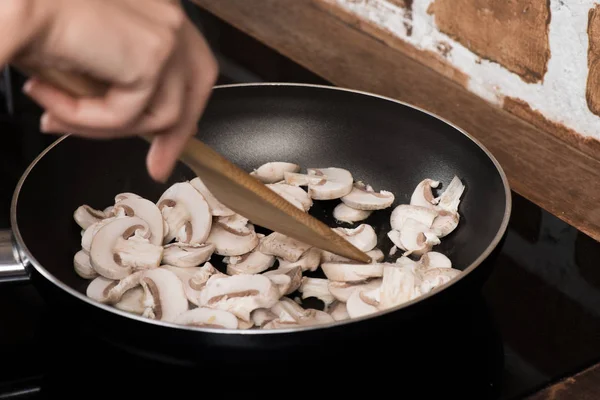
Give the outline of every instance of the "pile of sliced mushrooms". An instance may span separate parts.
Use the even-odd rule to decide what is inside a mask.
[[[444,254],[434,251],[443,238],[457,228],[460,218],[458,207],[465,187],[457,176],[437,198],[433,193],[441,182],[426,178],[414,189],[409,204],[396,205],[390,215],[391,229],[384,238],[390,241],[391,251],[386,255],[377,245],[377,234],[372,226],[364,222],[372,213],[392,207],[396,197],[385,189],[377,192],[370,185],[356,180],[348,170],[341,168],[309,168],[303,174],[299,165],[287,162],[269,162],[252,171],[251,175],[303,211],[308,212],[316,200],[339,200],[332,214],[339,224],[355,224],[356,228],[332,227],[334,231],[371,256],[372,262],[368,264],[359,263],[305,244],[277,232],[261,235],[247,218],[232,211],[213,196],[199,178],[172,184],[155,203],[134,193],[116,194],[114,204],[101,211],[84,204],[74,211],[74,220],[82,228],[81,249],[74,256],[74,271],[88,281],[87,296],[97,301],[143,317],[182,325],[232,329],[272,329],[313,325],[360,317],[400,305],[449,282],[461,273]],[[319,299],[324,305],[321,309],[302,306],[309,297]],[[320,270],[324,277],[305,276]]]

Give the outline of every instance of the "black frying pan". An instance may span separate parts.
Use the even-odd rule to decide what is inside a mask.
[[[460,205],[461,219],[460,226],[435,249],[447,255],[463,274],[452,283],[399,307],[365,317],[331,324],[291,329],[230,331],[179,326],[138,317],[98,303],[85,296],[88,281],[79,278],[73,270],[73,256],[80,248],[80,229],[73,219],[73,211],[83,203],[101,209],[113,203],[115,193],[133,192],[155,201],[172,183],[195,177],[184,165],[178,165],[169,182],[163,185],[151,180],[146,172],[145,157],[149,144],[138,138],[103,141],[92,141],[73,136],[62,137],[40,155],[26,171],[15,190],[11,213],[13,247],[9,249],[4,242],[2,257],[5,266],[0,277],[4,280],[30,279],[60,315],[67,316],[99,337],[144,353],[190,362],[223,359],[239,361],[273,358],[312,358],[324,348],[341,352],[354,342],[353,352],[360,352],[365,336],[384,338],[393,331],[396,338],[419,320],[435,318],[435,313],[447,312],[480,288],[490,271],[491,261],[498,251],[505,234],[511,210],[510,190],[504,172],[490,153],[466,133],[430,113],[393,100],[361,92],[320,86],[279,84],[249,84],[217,87],[199,124],[198,137],[247,171],[266,162],[277,160],[296,162],[303,167],[343,167],[378,190],[385,189],[397,194],[396,203],[408,203],[413,189],[424,177],[439,180],[445,188],[456,173],[467,186]],[[392,208],[374,213],[367,221],[380,233],[378,245],[386,254],[392,245],[386,236]],[[334,226],[331,211],[337,202],[316,202],[310,213]],[[221,258],[215,255],[211,261],[219,268]],[[8,268],[13,254],[22,257]]]

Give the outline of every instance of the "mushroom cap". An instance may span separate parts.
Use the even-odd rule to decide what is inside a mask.
[[[376,278],[358,282],[352,282],[330,281],[328,285],[328,289],[335,299],[341,302],[347,302],[349,298],[354,291],[359,289],[364,291],[368,291],[379,288],[381,286],[382,280],[381,278]]]
[[[334,208],[333,213],[334,218],[338,221],[348,223],[353,223],[361,221],[367,219],[371,215],[373,211],[365,210],[361,210],[353,208],[342,202],[340,203]]]
[[[331,304],[335,299],[328,289],[329,279],[307,277],[303,277],[301,284],[298,290],[302,293],[302,300],[311,297],[316,298],[320,300],[327,306]]]
[[[86,279],[92,279],[96,278],[99,274],[94,270],[90,262],[89,254],[83,250],[79,250],[74,256],[73,260],[74,264],[74,270],[81,278]]]
[[[235,214],[235,212],[226,206],[217,199],[209,190],[200,178],[196,177],[189,182],[204,198],[208,204],[212,215],[217,217],[222,216],[231,216]]]
[[[427,269],[442,268],[452,268],[452,263],[450,259],[445,255],[443,253],[430,251],[422,255],[419,261],[423,268]]]
[[[346,320],[350,318],[349,313],[348,315],[346,304],[342,302],[338,301],[335,301],[331,306],[328,311],[329,315],[336,321]]]
[[[82,205],[75,210],[73,217],[77,224],[84,230],[88,228],[92,225],[110,216],[103,211],[97,210],[93,208],[88,205]]]
[[[273,232],[262,240],[259,246],[259,251],[265,254],[272,255],[290,262],[297,262],[312,246],[306,244],[298,240],[277,232]]]
[[[276,285],[266,276],[259,274],[252,275],[246,274],[222,277],[212,276],[208,280],[200,295],[200,302],[201,306],[228,311],[232,313],[242,320],[247,322],[250,321],[250,313],[258,308],[270,308],[278,301],[281,295]]]
[[[309,182],[308,187],[308,192],[311,198],[317,200],[330,200],[340,198],[350,193],[353,185],[353,175],[347,170],[342,168],[332,167],[327,168],[307,168],[308,175],[323,176],[327,179],[323,179],[316,184]]]
[[[393,204],[395,197],[393,193],[383,190],[379,192],[373,191],[371,187],[365,185],[361,182],[358,182],[353,185],[351,192],[341,198],[341,201],[348,206],[358,210],[372,211],[373,210],[381,210],[389,207]]]
[[[150,232],[148,224],[139,217],[122,217],[112,220],[100,228],[93,237],[90,250],[90,263],[97,273],[109,279],[120,279],[124,278],[135,270],[157,268],[160,264],[163,253],[163,247],[151,244],[148,239]]]
[[[115,197],[118,199],[114,206],[115,211],[120,208],[123,209],[126,216],[137,216],[144,220],[148,225],[151,233],[148,239],[149,239],[152,244],[159,245],[163,245],[164,231],[164,221],[161,213],[156,204],[151,201],[136,195],[138,197],[129,196]]]
[[[166,245],[164,247],[162,262],[165,264],[169,264],[178,267],[195,267],[209,260],[215,250],[214,244],[207,243],[203,244],[197,244],[193,245],[191,244],[174,242]]]
[[[292,264],[289,266],[280,267],[277,269],[262,273],[271,279],[278,287],[282,296],[290,294],[298,290],[302,282],[302,268],[298,265]]]
[[[365,264],[359,263],[323,263],[321,267],[326,277],[331,281],[352,282],[359,282],[369,278],[374,278],[381,277],[383,273],[384,264],[378,263]]]
[[[312,206],[313,202],[308,193],[299,187],[290,185],[285,183],[274,183],[265,185],[295,206],[300,209],[304,211],[308,211]]]
[[[290,262],[282,258],[277,259],[279,263],[279,268],[291,268],[296,266],[300,267],[302,271],[311,271],[313,272],[317,270],[321,261],[321,250],[317,248],[312,247],[305,252],[296,262]]]
[[[394,208],[390,216],[390,224],[392,229],[400,231],[408,218],[415,220],[423,224],[429,229],[438,215],[438,212],[434,209],[421,206],[402,204]]]
[[[300,171],[300,166],[296,164],[288,162],[275,161],[266,163],[253,170],[250,174],[264,183],[273,183],[278,182],[284,180],[284,172],[296,172]]]
[[[114,307],[123,311],[138,315],[142,315],[145,309],[144,303],[145,299],[144,291],[141,285],[133,288],[126,291],[118,302],[114,304]]]
[[[265,271],[273,266],[275,262],[275,257],[272,255],[268,255],[261,252],[256,247],[252,252],[239,256],[233,256],[225,257],[223,261],[227,264],[227,274],[231,275],[242,274],[256,274]]]
[[[366,291],[362,289],[354,290],[348,299],[346,306],[347,311],[350,318],[357,318],[378,312],[380,310],[375,306],[366,302],[367,296],[360,296],[366,292]]]
[[[180,314],[175,318],[174,323],[179,325],[201,327],[206,327],[226,329],[238,329],[238,320],[235,315],[227,311],[214,309],[203,307],[196,307],[198,308],[191,309]]]
[[[429,208],[433,208],[437,201],[434,197],[432,192],[432,188],[437,188],[441,182],[426,178],[417,185],[411,196],[410,205],[414,205]]]
[[[174,184],[165,191],[157,202],[157,205],[167,223],[169,229],[164,241],[166,243],[170,242],[174,239],[179,242],[193,244],[199,244],[205,242],[211,230],[212,220],[212,214],[207,202],[201,194],[188,182],[179,182]]]
[[[333,228],[333,231],[337,233],[343,237],[352,244],[360,250],[366,252],[374,249],[377,244],[377,235],[375,231],[371,225],[364,223],[355,228],[340,228],[342,227]]]
[[[189,309],[189,305],[187,297],[184,290],[184,286],[182,282],[176,274],[170,270],[165,268],[157,268],[144,271],[140,281],[145,293],[146,308],[151,310],[149,317],[153,319],[169,322],[174,322],[177,317]]]
[[[211,232],[206,241],[206,242],[215,246],[215,253],[224,256],[239,256],[248,253],[257,247],[260,239],[254,229],[254,226],[246,219],[237,215],[229,217],[218,217],[212,226]]]

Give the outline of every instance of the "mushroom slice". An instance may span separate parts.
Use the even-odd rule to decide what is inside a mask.
[[[103,227],[114,220],[118,218],[117,216],[112,216],[114,217],[109,217],[99,221],[89,226],[83,233],[81,240],[81,245],[82,249],[88,253],[90,252],[92,240],[98,231]]]
[[[159,267],[163,254],[163,247],[152,244],[149,240],[150,232],[148,225],[142,218],[135,217],[123,217],[114,219],[98,230],[92,240],[90,251],[90,263],[97,273],[109,279],[120,279],[124,278],[135,270],[151,269]]]
[[[175,273],[165,268],[155,269],[144,271],[140,281],[145,293],[145,303],[146,311],[142,314],[152,319],[169,322],[174,322],[177,317],[189,309],[189,304],[185,292],[183,283]]]
[[[274,282],[278,287],[282,296],[290,294],[299,289],[302,282],[302,268],[298,265],[293,264],[289,266],[281,267],[280,268],[262,273]]]
[[[321,183],[321,181],[326,180],[326,178],[322,176],[302,174],[295,172],[284,172],[284,180],[288,185],[297,186],[307,186],[312,183],[313,185]]]
[[[400,305],[417,297],[418,293],[415,288],[419,286],[421,282],[413,269],[407,266],[397,265],[390,264],[384,267],[382,282],[380,290],[380,297],[379,308],[382,310],[394,307]]]
[[[215,250],[215,246],[212,244],[191,244],[174,242],[166,245],[164,247],[162,262],[165,264],[169,264],[178,267],[186,268],[187,267],[195,267],[209,260]]]
[[[397,246],[405,251],[402,255],[407,256],[411,254],[421,255],[431,250],[433,246],[441,243],[440,240],[431,229],[427,228],[427,226],[411,218],[408,218],[400,231],[394,230],[389,231],[388,234],[389,239]]]
[[[333,228],[334,231],[343,237],[352,244],[360,250],[366,252],[374,249],[377,244],[377,235],[375,231],[371,225],[363,223],[356,228]]]
[[[112,211],[118,212],[119,208],[123,210],[123,214],[127,216],[136,216],[146,221],[149,227],[151,234],[149,238],[150,242],[155,245],[162,245],[164,236],[164,221],[161,213],[155,203],[142,197],[137,195],[131,196],[122,196],[116,195],[117,200]]]
[[[123,294],[121,298],[118,302],[114,304],[114,307],[120,310],[134,314],[138,315],[142,315],[145,310],[144,301],[144,297],[145,297],[143,288],[140,286],[136,287],[128,290]]]
[[[363,294],[369,292],[362,289],[357,289],[359,290],[354,290],[348,299],[346,306],[347,311],[350,318],[357,318],[378,312],[377,302],[370,297]]]
[[[253,170],[250,174],[264,183],[273,183],[278,182],[284,180],[284,176],[285,172],[296,172],[300,171],[300,166],[296,164],[288,162],[281,162],[270,162],[263,164],[257,168]]]
[[[333,211],[333,215],[336,220],[341,222],[352,223],[358,222],[367,219],[371,215],[373,211],[363,210],[356,209],[349,206],[344,203],[340,203],[335,207]]]
[[[202,267],[196,267],[194,274],[189,281],[190,287],[194,290],[198,291],[205,287],[208,280],[213,276],[223,277],[227,277],[227,275],[222,273],[213,266],[210,262],[206,262]]]
[[[137,199],[142,198],[141,196],[135,193],[131,192],[124,192],[117,194],[114,199],[115,203],[127,199]]]
[[[330,323],[335,321],[332,316],[325,312],[319,310],[313,309],[308,309],[306,315],[298,319],[297,321],[289,320],[276,319],[271,321],[263,326],[262,329],[274,329],[287,328],[297,326],[309,326]]]
[[[321,263],[339,263],[352,262],[354,261],[327,251],[321,251]],[[379,248],[375,248],[371,250],[364,253],[366,253],[371,259],[373,264],[382,261],[384,258],[384,254]]]
[[[257,247],[260,239],[254,229],[254,226],[245,218],[235,213],[234,216],[224,217],[218,217],[213,224],[210,234],[205,242],[215,245],[215,254],[225,256],[238,256],[248,253]]]
[[[285,183],[275,183],[265,185],[298,208],[304,211],[308,211],[312,206],[313,202],[308,193],[301,188],[296,186],[289,185]]]
[[[351,192],[341,198],[341,201],[348,206],[358,210],[363,210],[368,211],[385,209],[391,206],[395,199],[394,194],[388,191],[383,190],[379,192],[375,192],[372,187],[361,182],[356,182],[353,186]]]
[[[164,243],[170,242],[174,239],[179,242],[193,244],[204,243],[210,234],[212,221],[212,215],[208,204],[202,195],[188,182],[180,182],[174,184],[165,191],[157,202],[157,205],[168,225],[168,232],[165,236]]]
[[[438,200],[433,197],[432,188],[437,188],[441,182],[430,179],[425,179],[420,182],[412,193],[411,198],[410,205],[420,206],[433,209]]]
[[[212,215],[217,217],[224,216],[231,216],[236,213],[222,203],[212,194],[199,177],[196,177],[189,182],[204,198],[208,204]]]
[[[432,227],[434,221],[438,215],[438,212],[434,209],[421,206],[402,204],[394,208],[390,216],[390,223],[392,229],[400,231],[408,218],[415,220],[423,224],[428,228]]]
[[[321,250],[313,247],[308,250],[295,262],[290,262],[282,258],[277,259],[279,263],[279,268],[291,268],[297,266],[301,267],[301,271],[311,271],[313,272],[317,270],[321,261]]]
[[[88,286],[86,292],[88,297],[92,298],[97,301],[108,304],[114,304],[120,301],[125,292],[139,285],[143,272],[141,271],[132,274],[121,280],[114,280],[99,276],[92,281]]]
[[[110,213],[106,213],[103,211],[94,209],[88,205],[82,205],[76,209],[73,215],[75,221],[81,228],[85,230],[94,224],[106,218],[110,217]]]
[[[256,274],[265,271],[273,266],[276,260],[275,256],[261,253],[256,246],[252,252],[239,256],[229,256],[224,258],[223,262],[227,264],[227,274],[231,275],[242,274]],[[263,235],[259,235],[261,241],[265,239]]]
[[[310,297],[314,297],[320,300],[324,303],[326,307],[330,305],[335,299],[328,289],[329,280],[320,278],[303,277],[301,284],[298,290],[302,293],[302,300]]]
[[[251,314],[251,319],[254,325],[258,327],[262,327],[269,322],[274,320],[278,317],[271,310],[263,308],[254,310]]]
[[[252,320],[248,321],[245,321],[238,318],[238,329],[241,330],[245,330],[254,328],[254,323]]]
[[[346,304],[342,302],[337,301],[333,303],[329,309],[328,313],[332,316],[332,318],[336,321],[346,320],[350,318],[350,317],[348,313]]]
[[[201,305],[200,304],[200,298],[201,286],[194,284],[193,278],[198,274],[202,274],[200,267],[178,267],[170,265],[162,265],[161,268],[167,269],[175,274],[180,280],[182,282],[185,294],[188,301],[197,306]]]
[[[180,325],[196,327],[205,327],[225,329],[238,329],[238,320],[236,316],[230,312],[203,307],[193,308],[180,314],[175,318],[174,323]]]
[[[259,246],[259,251],[265,254],[272,255],[290,262],[297,262],[312,246],[306,244],[293,238],[277,232],[273,232],[262,240]]]
[[[427,253],[423,254],[419,260],[419,262],[424,269],[447,268],[452,268],[452,263],[450,259],[445,255],[441,253],[432,251]]]
[[[92,279],[97,278],[99,274],[94,270],[90,262],[89,254],[83,250],[79,250],[75,255],[73,259],[75,272],[83,279]]]
[[[440,196],[437,200],[437,209],[446,211],[452,214],[457,213],[459,204],[460,202],[460,198],[464,192],[465,186],[457,176],[454,176],[450,183],[444,192]]]
[[[212,276],[207,282],[200,295],[200,302],[201,306],[228,311],[232,313],[242,320],[248,322],[250,321],[250,313],[254,310],[260,308],[270,308],[278,301],[281,295],[276,285],[267,277],[259,274],[253,275],[242,274],[224,277]]]
[[[457,269],[451,268],[431,268],[423,272],[421,276],[422,280],[419,288],[421,293],[427,293],[435,288],[442,286],[448,283],[460,275],[462,271]]]
[[[312,199],[319,200],[331,200],[343,197],[351,192],[353,184],[353,176],[348,170],[334,167],[327,168],[312,168],[306,169],[309,175],[326,177],[317,183],[313,183],[309,182],[308,187],[308,193]]]
[[[345,282],[333,281],[329,282],[328,286],[329,292],[333,295],[335,299],[341,302],[347,302],[354,291],[359,289],[363,291],[368,291],[379,288],[381,286],[382,280],[381,278],[372,279],[358,282]]]
[[[378,263],[365,264],[359,263],[323,263],[321,267],[326,277],[331,281],[354,282],[364,281],[365,279],[381,277],[383,273],[384,264]]]
[[[276,315],[279,320],[283,321],[287,321],[296,322],[307,315],[308,311],[291,299],[286,297],[283,297],[271,307],[270,311]]]
[[[438,213],[431,226],[431,230],[440,238],[444,237],[454,231],[458,225],[460,217],[458,212],[453,213],[448,211],[443,210]]]

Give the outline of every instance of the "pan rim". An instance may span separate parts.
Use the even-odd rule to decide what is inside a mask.
[[[423,295],[394,307],[356,318],[332,322],[324,324],[264,330],[260,329],[248,329],[238,330],[219,328],[190,327],[168,322],[154,320],[123,311],[111,306],[97,302],[62,282],[36,260],[25,244],[17,223],[17,209],[19,194],[28,176],[35,166],[46,154],[72,134],[66,133],[53,142],[32,161],[20,178],[13,194],[10,213],[11,228],[19,249],[25,257],[26,262],[35,268],[43,277],[63,291],[92,306],[125,318],[155,325],[161,328],[167,328],[213,334],[240,335],[281,335],[324,330],[362,322],[401,310],[425,301],[439,293],[450,288],[471,273],[489,257],[493,250],[497,247],[507,230],[512,210],[512,198],[510,185],[507,177],[502,167],[494,155],[477,139],[458,126],[436,114],[418,106],[389,97],[369,92],[343,87],[317,84],[278,82],[252,82],[217,85],[213,86],[213,90],[234,88],[272,86],[289,87],[302,87],[329,90],[357,94],[390,102],[419,111],[446,124],[465,136],[482,150],[494,165],[502,181],[505,193],[505,208],[502,221],[496,234],[483,252],[469,265],[462,272],[458,277],[445,285],[438,287]]]

